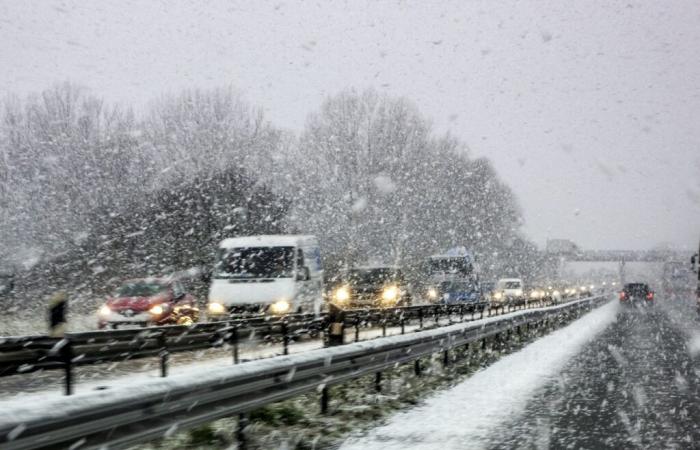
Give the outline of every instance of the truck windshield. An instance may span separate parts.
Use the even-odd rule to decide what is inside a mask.
[[[508,281],[501,283],[502,288],[505,289],[517,289],[521,288],[521,283],[517,281]]]
[[[293,276],[294,256],[294,247],[249,247],[245,248],[222,249],[215,269],[215,277],[220,278],[289,278]]]
[[[467,282],[451,282],[447,282],[441,283],[440,287],[441,291],[446,292],[473,292],[477,290],[475,285],[471,283]]]
[[[463,257],[455,257],[453,258],[432,258],[430,261],[430,270],[431,274],[457,274],[463,276],[469,275],[472,271],[472,265]]]

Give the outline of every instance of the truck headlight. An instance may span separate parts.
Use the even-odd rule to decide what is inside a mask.
[[[519,297],[523,295],[523,293],[522,289],[519,289],[514,291],[514,295],[517,297]]]
[[[350,297],[350,293],[348,288],[346,287],[340,287],[335,291],[334,295],[334,299],[340,302],[342,302],[347,301]]]
[[[152,306],[149,310],[150,313],[155,316],[159,316],[163,314],[166,310],[165,306],[161,304],[157,304],[157,305]]]
[[[432,300],[434,300],[438,298],[438,293],[437,289],[433,288],[429,288],[427,292],[427,296]]]
[[[104,305],[99,309],[98,314],[99,315],[103,317],[108,317],[111,313],[112,312],[108,305]]]
[[[396,286],[390,286],[386,288],[385,288],[382,293],[382,298],[383,300],[388,302],[396,300],[399,294],[398,289]]]
[[[271,312],[275,314],[283,314],[289,311],[291,306],[289,302],[285,300],[280,300],[270,305],[270,308]]]
[[[493,296],[495,300],[501,300],[503,297],[503,293],[501,292],[495,292]]]
[[[226,309],[223,304],[216,302],[210,302],[208,305],[208,311],[209,313],[214,315],[223,314],[225,313]]]

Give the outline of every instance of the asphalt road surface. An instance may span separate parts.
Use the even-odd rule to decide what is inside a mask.
[[[700,448],[700,323],[692,306],[664,304],[660,298],[655,308],[639,310],[621,309],[618,320],[570,362],[559,379],[546,385],[527,406],[524,413],[504,426],[490,437],[487,448],[615,449],[636,448]]]

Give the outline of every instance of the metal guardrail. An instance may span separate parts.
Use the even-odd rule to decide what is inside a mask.
[[[92,331],[66,334],[62,339],[45,336],[27,336],[0,338],[0,377],[25,374],[43,370],[61,369],[65,371],[64,388],[66,394],[71,396],[73,389],[73,367],[115,361],[159,357],[161,376],[168,376],[169,354],[229,346],[234,364],[239,362],[239,344],[253,336],[262,336],[281,341],[284,355],[289,353],[289,346],[297,336],[306,333],[314,335],[326,330],[330,319],[327,313],[318,318],[311,314],[295,314],[280,317],[266,316],[255,316],[237,320],[197,323],[192,326],[166,326],[130,329]],[[491,306],[488,302],[425,305],[390,308],[343,310],[343,321],[345,329],[354,329],[354,341],[359,341],[361,328],[381,328],[385,337],[389,326],[400,327],[403,335],[406,324],[416,323],[420,329],[430,325],[437,326],[446,319],[451,323],[458,318],[460,322],[482,318],[486,312],[490,316],[532,307],[542,306],[549,302],[520,300]]]
[[[44,448],[95,448],[107,446],[111,449],[124,448],[171,434],[175,429],[183,430],[222,418],[251,411],[270,403],[279,401],[321,388],[322,406],[328,402],[328,387],[352,379],[379,372],[390,368],[498,335],[509,335],[556,317],[596,306],[608,300],[607,296],[598,296],[550,307],[524,311],[484,322],[464,323],[412,333],[255,361],[224,368],[171,377],[160,381],[151,381],[127,388],[92,392],[78,395],[73,398],[61,397],[46,402],[40,410],[0,411],[0,447],[9,450]]]

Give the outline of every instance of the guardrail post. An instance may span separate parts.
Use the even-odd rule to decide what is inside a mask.
[[[405,317],[403,311],[402,312],[400,318],[401,333],[402,335],[405,334]]]
[[[459,309],[460,318],[460,322],[463,322],[464,320],[464,304],[460,304]]]
[[[387,323],[386,311],[382,311],[382,320],[381,318],[382,326],[382,336],[385,337],[386,337],[387,325],[386,321]]]
[[[360,338],[360,327],[361,321],[358,315],[357,317],[356,315],[354,323],[355,335],[355,342],[359,342]]]
[[[449,360],[449,350],[444,350],[443,355],[443,366],[445,367],[449,366],[450,361]]]
[[[434,312],[435,322],[436,326],[439,326],[439,317],[441,308],[438,306],[436,306]]]
[[[289,342],[290,340],[288,330],[288,325],[286,320],[284,320],[281,325],[281,329],[283,337],[283,354],[288,356],[289,352]]]
[[[344,344],[345,327],[344,322],[344,312],[335,305],[331,304],[329,314],[329,322],[328,333],[327,346],[335,346]]]
[[[423,308],[421,308],[418,310],[419,314],[419,329],[423,330]]]
[[[326,414],[328,413],[329,405],[329,399],[330,395],[328,386],[324,386],[321,391],[321,412],[322,414]]]
[[[66,341],[60,351],[65,370],[65,395],[69,396],[73,394],[72,383],[73,378],[72,373],[73,358],[72,343],[70,339],[64,338]]]
[[[422,370],[421,366],[420,359],[416,359],[414,362],[414,374],[417,376],[421,376],[422,374]]]
[[[245,428],[247,427],[248,423],[248,419],[246,414],[242,413],[243,414],[239,414],[238,422],[237,426],[236,435],[238,443],[238,450],[245,450],[247,447],[245,432]]]
[[[238,326],[234,324],[229,326],[230,333],[229,336],[229,344],[232,348],[232,352],[233,360],[234,364],[239,364],[239,359]]]
[[[169,356],[166,339],[164,331],[160,331],[158,335],[158,341],[160,349],[159,355],[160,359],[161,377],[167,377],[168,373],[168,364]]]
[[[380,392],[382,391],[382,384],[381,386],[382,380],[382,372],[376,372],[375,377],[375,391],[379,393]]]

